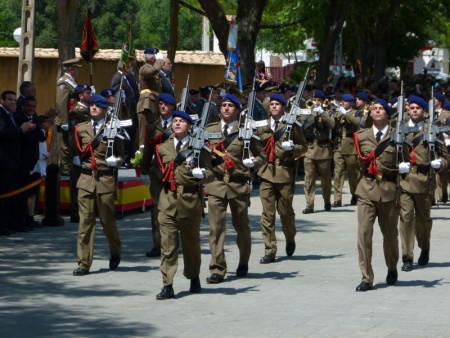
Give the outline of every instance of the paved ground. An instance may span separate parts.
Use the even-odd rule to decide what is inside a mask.
[[[162,286],[158,259],[145,258],[145,252],[150,249],[149,211],[142,213],[130,213],[118,222],[123,243],[122,262],[116,271],[108,271],[109,252],[101,228],[97,228],[94,261],[90,276],[72,277],[72,271],[76,266],[76,225],[67,223],[62,227],[37,229],[32,232],[0,238],[0,337],[268,337],[450,337],[449,311],[450,307],[450,256],[449,205],[432,209],[433,223],[431,261],[426,268],[415,265],[412,272],[399,272],[399,280],[395,286],[388,286],[385,282],[386,269],[382,252],[382,241],[379,229],[374,230],[374,252],[375,290],[358,294],[354,290],[361,279],[357,261],[356,236],[356,208],[348,205],[330,212],[323,211],[323,201],[317,196],[316,213],[305,216],[300,211],[306,206],[302,188],[303,182],[298,183],[294,201],[297,215],[297,250],[292,258],[285,257],[285,242],[278,223],[279,249],[277,262],[266,266],[258,263],[263,251],[259,222],[261,208],[257,190],[252,195],[250,213],[253,244],[248,278],[236,278],[234,272],[239,261],[234,232],[229,221],[226,250],[229,273],[224,283],[217,285],[207,285],[209,254],[207,237],[208,225],[206,218],[202,223],[202,293],[193,295],[188,292],[189,282],[182,274],[183,264],[182,259],[173,285],[177,296],[174,300],[158,301],[154,298]],[[349,202],[351,196],[345,191],[344,202]],[[417,247],[415,253],[418,258],[420,251]]]

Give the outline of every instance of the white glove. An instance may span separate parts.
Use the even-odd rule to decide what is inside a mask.
[[[325,111],[321,108],[323,107],[318,106],[314,108],[313,111],[317,113],[319,115],[320,115]]]
[[[430,162],[432,168],[435,169],[440,169],[440,168],[442,164],[442,160],[440,159],[436,159],[432,161],[431,160],[431,164]]]
[[[195,178],[200,179],[202,179],[204,176],[205,169],[203,168],[195,168],[193,169],[192,170],[192,174]]]
[[[90,86],[91,92],[92,95],[96,95],[96,90],[94,86],[92,86],[94,85]]]
[[[164,55],[160,52],[159,52],[155,55],[155,59],[164,60]]]
[[[81,164],[80,157],[78,156],[74,156],[73,159],[73,165],[77,166],[81,166]]]
[[[70,129],[69,128],[68,124],[63,124],[59,127],[64,131],[66,132]]]
[[[247,167],[250,168],[254,167],[256,163],[256,159],[253,157],[246,159],[243,160],[243,164]]]
[[[410,172],[410,163],[408,162],[401,162],[399,165],[399,174],[405,174]]]
[[[294,147],[294,142],[291,140],[287,141],[283,141],[281,145],[282,149],[286,151],[291,151]]]
[[[340,113],[345,115],[347,112],[343,106],[340,106],[338,110]]]
[[[107,158],[106,159],[106,164],[111,167],[115,167],[118,164],[119,158],[113,157],[115,156],[111,156]]]
[[[150,179],[148,175],[142,175],[141,178],[143,185],[148,186],[149,186],[151,181],[150,180]]]

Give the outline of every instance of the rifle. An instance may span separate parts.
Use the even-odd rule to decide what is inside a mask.
[[[287,141],[291,140],[291,131],[294,124],[298,125],[299,127],[303,127],[302,123],[297,120],[298,116],[304,114],[303,110],[299,108],[299,105],[303,95],[306,85],[306,81],[309,71],[309,66],[303,80],[299,85],[298,90],[290,108],[288,113],[285,116],[286,127],[284,135],[284,140]],[[311,114],[310,112],[307,114]]]
[[[182,90],[180,107],[180,111],[182,111],[186,112],[186,108],[188,103],[189,87],[189,79],[190,75],[188,74],[185,88]]]
[[[108,111],[109,119],[109,124],[105,124],[103,138],[107,140],[107,149],[105,155],[105,159],[113,155],[114,140],[117,137],[123,140],[130,140],[129,135],[123,127],[130,126],[132,125],[132,119],[120,121],[118,117],[122,101],[123,93],[122,95],[123,90],[122,87],[124,76],[122,76],[119,88],[115,95],[115,99],[114,106]]]
[[[403,80],[401,83],[401,93],[398,98],[397,113],[396,130],[391,133],[391,141],[396,145],[397,155],[399,155],[404,163],[403,150],[403,144],[405,143],[409,146],[414,146],[410,141],[406,139],[407,134],[416,132],[420,131],[418,127],[408,127],[405,121],[406,116],[404,110],[405,104],[405,100],[403,92]],[[399,164],[399,156],[397,156],[396,164],[397,168]]]
[[[212,94],[203,107],[201,119],[200,117],[199,121],[198,126],[192,125],[191,132],[189,144],[189,149],[193,149],[193,156],[192,163],[191,167],[195,167],[199,168],[200,166],[199,162],[201,149],[203,149],[211,153],[212,150],[205,144],[205,141],[211,138],[218,139],[222,138],[220,133],[209,133],[206,128],[209,118],[210,113],[215,110],[218,113],[217,109],[214,103],[210,99]]]
[[[444,145],[444,141],[438,137],[439,133],[446,132],[450,130],[449,126],[438,127],[436,124],[435,107],[434,102],[433,91],[433,87],[431,93],[431,98],[429,102],[429,111],[428,109],[429,117],[429,123],[428,130],[424,133],[423,137],[423,141],[427,143],[429,148],[430,156],[430,160],[435,160],[435,146],[436,142]]]
[[[238,139],[243,141],[244,145],[243,150],[243,160],[252,157],[250,149],[250,145],[251,137],[259,141],[261,139],[253,132],[256,128],[255,122],[253,118],[255,107],[256,92],[254,87],[255,81],[254,78],[253,84],[253,88],[248,97],[248,107],[240,114],[239,123],[239,130]]]

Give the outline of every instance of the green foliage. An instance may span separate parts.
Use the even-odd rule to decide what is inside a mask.
[[[13,0],[0,0],[0,8],[2,9],[0,12],[0,46],[11,47],[17,47],[18,43],[13,39],[13,33],[15,29],[21,26],[21,11],[22,5],[21,1]]]

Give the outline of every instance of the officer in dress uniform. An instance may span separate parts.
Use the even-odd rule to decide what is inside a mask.
[[[75,95],[76,103],[69,112],[69,145],[71,162],[70,163],[70,196],[71,200],[70,221],[72,223],[79,223],[78,198],[78,192],[76,185],[81,173],[81,161],[79,156],[73,155],[78,153],[75,141],[75,137],[74,133],[75,125],[92,120],[91,119],[90,112],[90,102],[92,94],[90,86],[86,84],[80,84],[75,89]]]
[[[138,141],[140,146],[145,144],[145,133],[147,124],[157,120],[159,116],[158,105],[158,99],[162,89],[159,70],[163,67],[164,63],[163,57],[157,48],[148,48],[144,50],[144,58],[145,62],[139,70],[139,80],[140,96],[137,105],[138,127]]]
[[[333,160],[334,158],[334,202],[332,207],[342,207],[342,191],[344,183],[345,170],[347,171],[351,196],[351,205],[356,205],[357,199],[355,193],[356,187],[361,177],[361,168],[353,142],[353,135],[359,128],[361,117],[361,112],[353,108],[355,100],[353,96],[345,93],[342,97],[342,105],[336,110],[335,115],[336,122],[335,129],[337,135],[334,139]]]
[[[114,144],[113,155],[106,157],[108,142],[103,137],[103,132],[105,125],[108,106],[106,99],[98,94],[91,97],[91,104],[90,108],[91,120],[77,125],[75,131],[75,138],[82,166],[80,178],[77,183],[80,221],[78,232],[77,250],[78,268],[73,271],[73,276],[83,276],[89,273],[92,264],[96,219],[98,215],[111,252],[109,267],[112,271],[117,268],[121,259],[121,241],[116,223],[114,203],[116,191],[115,171],[119,168],[125,157],[123,141],[119,138],[115,139]]]
[[[58,80],[56,86],[56,107],[58,111],[58,114],[55,119],[55,123],[52,130],[51,153],[56,154],[49,159],[49,164],[55,163],[59,165],[63,175],[69,175],[69,168],[71,159],[69,155],[69,112],[75,102],[73,96],[77,84],[76,80],[79,74],[80,62],[80,58],[74,58],[62,62],[64,69],[64,74]]]
[[[150,184],[150,193],[152,197],[151,219],[153,247],[150,251],[146,253],[146,257],[160,257],[161,238],[158,220],[158,208],[159,196],[163,188],[162,177],[162,173],[158,166],[156,155],[156,147],[167,140],[172,133],[172,114],[175,109],[175,99],[172,95],[162,92],[159,96],[159,106],[160,118],[157,120],[147,125],[146,143],[143,151],[142,172],[145,181]]]
[[[249,183],[253,175],[266,160],[266,155],[261,146],[260,142],[252,138],[250,145],[250,151],[254,157],[243,159],[244,144],[238,137],[238,118],[241,107],[239,100],[233,94],[226,94],[221,105],[221,121],[210,124],[207,128],[208,132],[215,133],[222,133],[222,140],[209,140],[213,153],[212,163],[214,170],[215,180],[207,185],[205,190],[208,194],[208,213],[210,228],[209,241],[211,253],[209,268],[211,275],[207,279],[207,283],[223,283],[227,270],[227,265],[224,250],[224,244],[226,232],[226,214],[228,205],[230,206],[232,218],[232,224],[237,234],[237,243],[239,251],[239,264],[235,274],[239,277],[247,276],[251,247],[251,231],[249,226],[248,209],[249,197],[251,190]]]
[[[431,153],[425,135],[430,126],[424,119],[425,111],[428,111],[428,105],[426,101],[419,97],[414,97],[409,102],[409,115],[410,119],[407,124],[411,127],[419,127],[418,132],[408,134],[407,137],[412,144],[409,148],[410,152],[410,163],[400,163],[400,168],[404,167],[409,171],[401,176],[400,184],[402,191],[400,198],[400,231],[402,246],[402,260],[403,262],[402,271],[411,271],[413,268],[414,248],[415,238],[417,238],[418,245],[421,249],[421,253],[417,263],[420,265],[426,265],[429,260],[431,230],[432,226],[432,221],[430,217],[432,199],[435,188],[435,174],[447,170],[449,158],[447,150],[443,144],[436,142],[435,147],[435,153]]]
[[[306,139],[308,143],[308,149],[305,155],[304,162],[305,178],[304,188],[306,200],[306,208],[301,212],[304,214],[314,213],[315,191],[315,184],[316,172],[320,172],[322,193],[326,211],[331,210],[331,204],[330,200],[331,194],[331,150],[330,139],[331,129],[335,127],[335,122],[334,118],[330,116],[328,112],[323,109],[322,106],[326,97],[322,91],[316,90],[313,97],[314,104],[313,113],[311,117],[311,122],[307,121],[304,126]]]
[[[399,171],[397,164],[401,158],[409,162],[409,155],[406,144],[403,145],[403,156],[399,155],[395,146],[390,140],[393,132],[390,125],[390,108],[386,101],[377,98],[371,108],[372,127],[360,131],[355,134],[355,145],[357,149],[358,155],[362,162],[363,176],[359,182],[356,191],[358,197],[357,206],[358,228],[358,244],[359,264],[362,275],[361,283],[356,288],[356,292],[364,292],[373,289],[374,279],[374,273],[372,267],[372,247],[373,227],[377,217],[383,237],[383,245],[385,261],[388,269],[386,280],[387,284],[391,285],[396,283],[398,277],[397,266],[399,255],[397,222],[398,224],[399,209],[396,202],[397,192],[397,183]]]
[[[270,101],[271,116],[267,121],[267,126],[259,128],[259,133],[264,150],[268,156],[268,161],[257,171],[260,178],[260,195],[263,211],[261,219],[262,235],[265,245],[264,257],[260,261],[261,265],[274,262],[277,252],[277,241],[275,233],[275,225],[276,211],[278,211],[286,241],[286,254],[291,257],[296,249],[295,237],[296,233],[295,214],[293,207],[293,202],[295,183],[295,159],[305,153],[307,144],[303,133],[303,129],[297,126],[293,126],[290,139],[286,139],[286,133],[285,110],[287,102],[285,98],[279,94],[271,94]]]
[[[199,277],[201,261],[200,232],[200,224],[203,207],[201,186],[215,179],[212,171],[211,156],[205,150],[201,151],[198,166],[192,162],[192,149],[188,149],[190,137],[189,132],[194,122],[186,112],[177,111],[172,114],[173,119],[172,124],[173,134],[163,143],[157,146],[157,154],[159,167],[164,176],[162,180],[164,187],[161,192],[158,204],[159,213],[158,218],[161,234],[161,270],[164,286],[161,292],[155,298],[159,300],[174,298],[173,281],[178,265],[179,238],[180,236],[183,249],[184,271],[184,276],[190,280],[190,293],[197,293],[201,291],[201,286]]]

